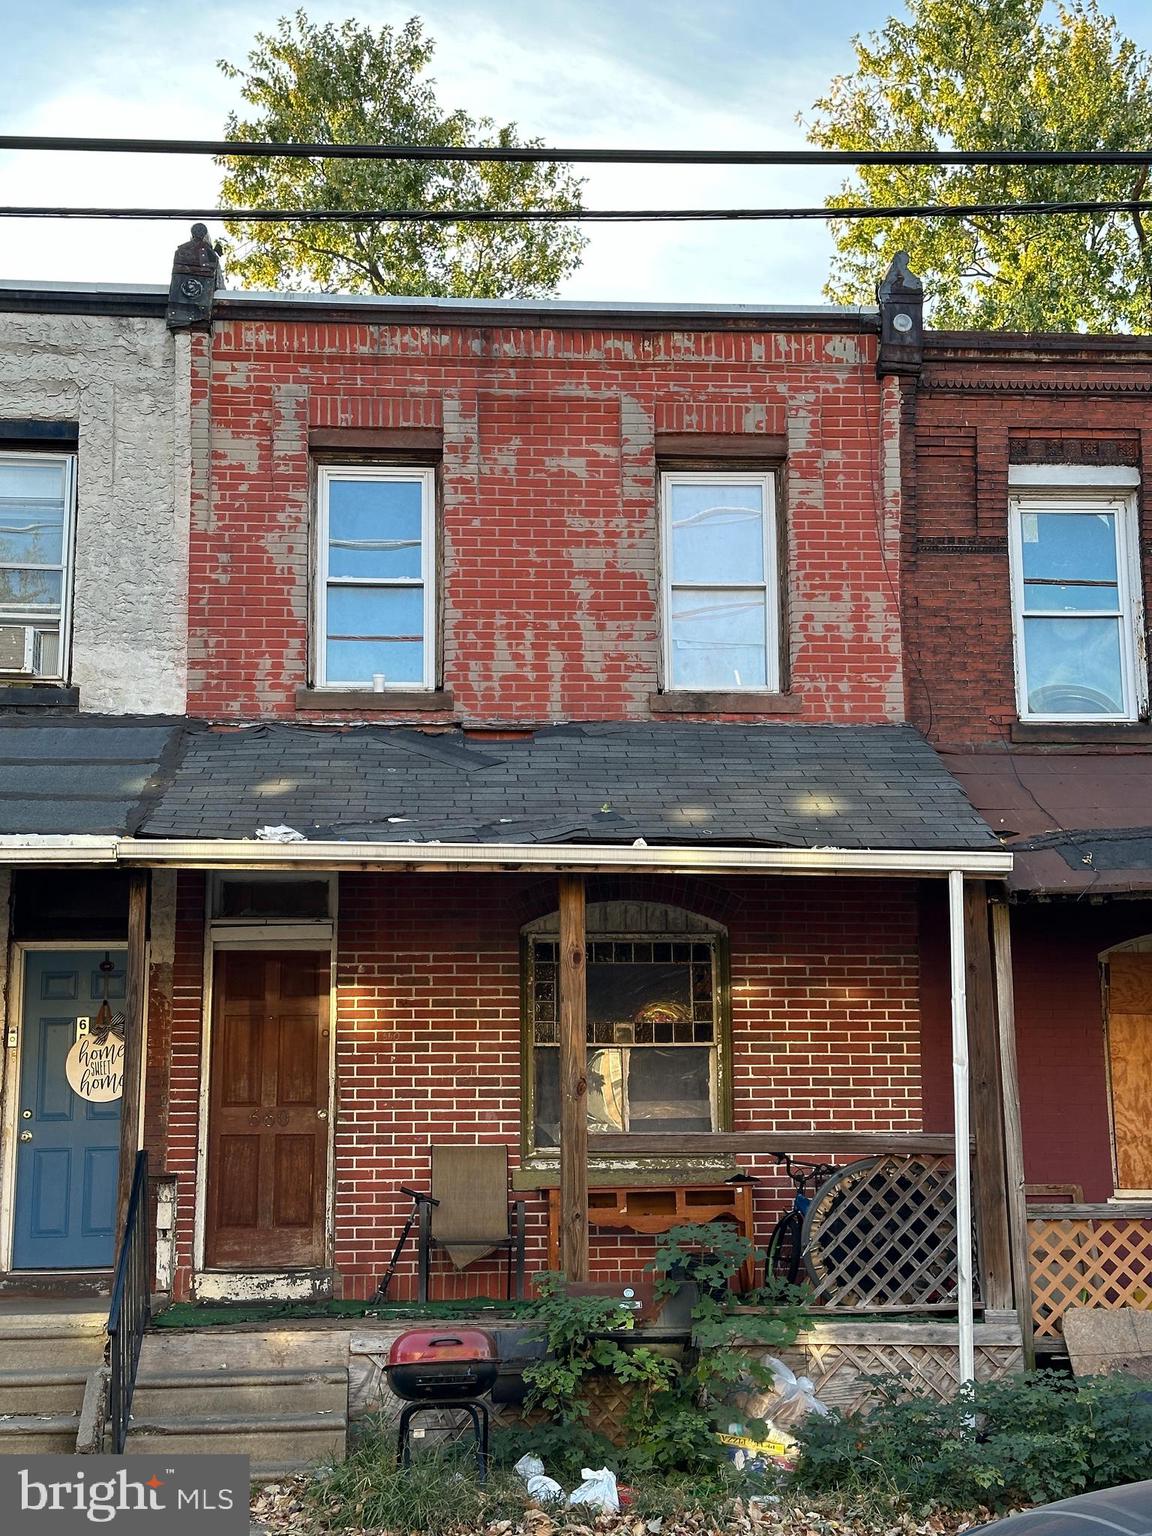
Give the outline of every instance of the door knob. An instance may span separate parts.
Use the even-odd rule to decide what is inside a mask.
[[[24,1142],[31,1142],[33,1139],[33,1132],[26,1130],[20,1133],[19,1141]]]
[[[325,1121],[328,1117],[328,1111],[322,1108],[317,1110],[317,1118]]]

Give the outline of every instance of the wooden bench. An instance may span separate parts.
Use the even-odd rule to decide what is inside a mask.
[[[657,1235],[686,1224],[705,1223],[720,1219],[730,1220],[750,1243],[754,1242],[752,1184],[711,1183],[655,1186],[597,1186],[588,1191],[588,1227]],[[548,1202],[548,1268],[557,1271],[559,1264],[560,1190],[552,1187],[546,1191]],[[755,1262],[749,1258],[735,1277],[736,1288],[743,1292],[755,1286]]]

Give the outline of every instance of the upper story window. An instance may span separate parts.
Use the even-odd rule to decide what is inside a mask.
[[[1049,721],[1085,720],[1099,722],[1137,720],[1144,706],[1144,672],[1140,657],[1141,607],[1134,499],[1124,492],[1101,487],[1013,496],[1010,523],[1018,708],[1022,720]]]
[[[780,649],[774,476],[764,473],[676,472],[662,475],[665,666],[666,687],[673,690],[778,690],[780,685]]]
[[[75,494],[75,456],[32,453],[0,453],[0,678],[24,676],[59,681],[67,675]]]
[[[318,473],[318,538],[314,670],[316,686],[374,689],[435,687],[434,470],[418,468],[320,466]]]

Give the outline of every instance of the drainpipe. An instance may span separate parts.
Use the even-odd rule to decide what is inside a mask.
[[[972,1250],[972,1209],[970,1143],[969,1054],[967,1019],[965,939],[964,928],[964,877],[962,871],[953,869],[948,876],[951,987],[951,1004],[957,1242],[959,1381],[961,1385],[974,1380],[974,1292]]]

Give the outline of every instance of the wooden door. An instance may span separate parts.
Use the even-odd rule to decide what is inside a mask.
[[[219,951],[215,963],[210,1079],[205,1263],[210,1268],[269,1269],[318,1267],[324,1263],[329,1119],[329,956],[319,952]]]
[[[1124,952],[1113,955],[1109,960],[1108,1027],[1117,1181],[1117,1189],[1152,1191],[1152,953]]]

